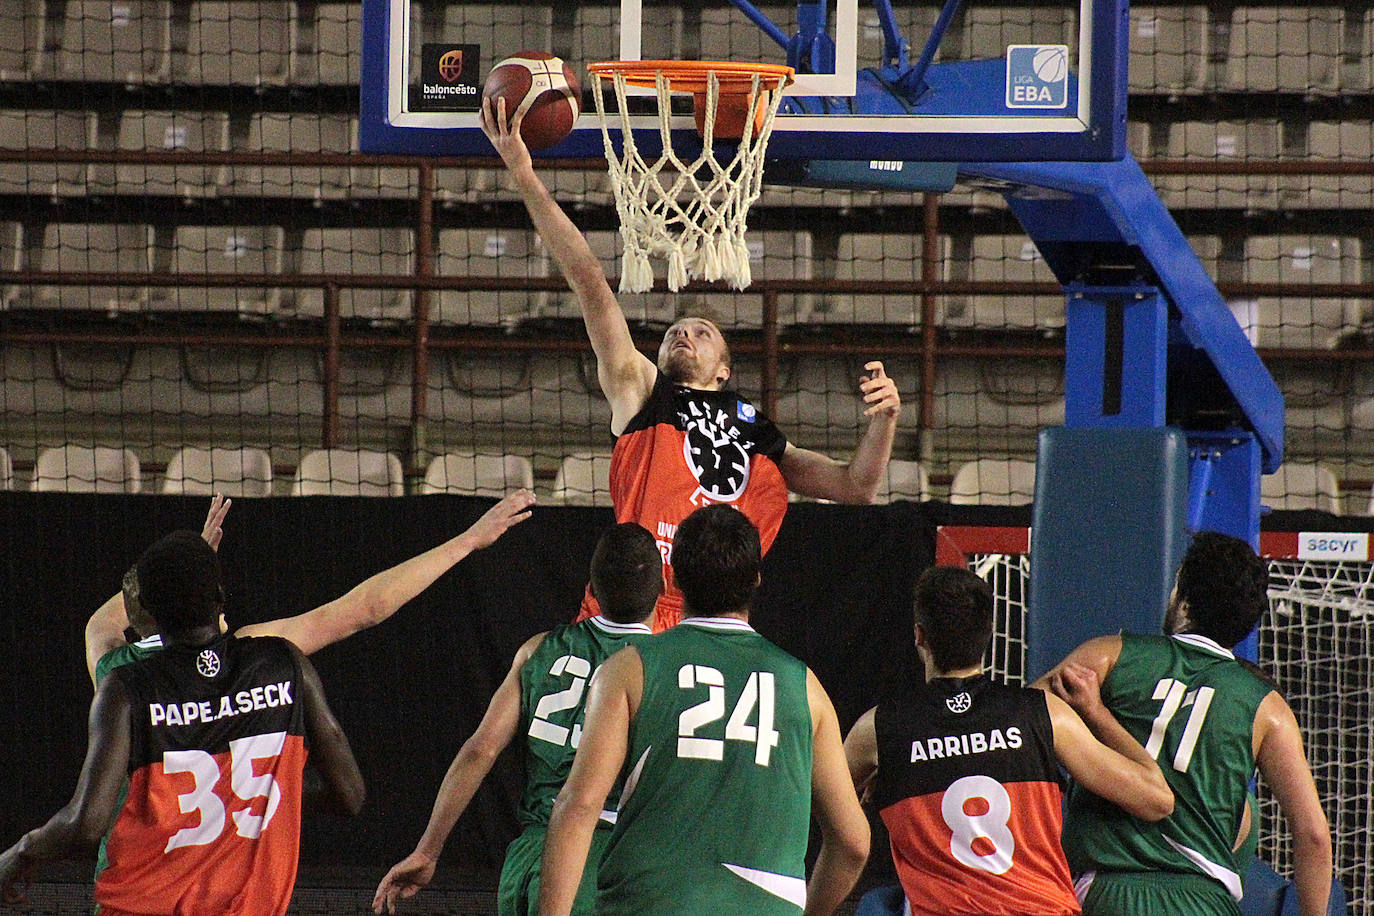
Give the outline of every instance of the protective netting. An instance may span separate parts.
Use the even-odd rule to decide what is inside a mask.
[[[1257,663],[1275,679],[1299,722],[1308,759],[1332,833],[1335,877],[1346,891],[1353,914],[1368,914],[1374,901],[1374,846],[1369,829],[1373,803],[1368,789],[1374,781],[1374,717],[1369,688],[1374,675],[1374,563],[1270,559],[1270,612],[1260,624]],[[1031,561],[1026,554],[981,554],[968,557],[969,566],[993,587],[996,611],[995,632],[987,663],[996,674],[1018,683],[1024,676],[1024,616]],[[1282,874],[1292,874],[1291,839],[1277,803],[1260,781],[1260,856]]]
[[[305,453],[328,445],[395,454],[409,491],[419,490],[432,460],[452,452],[471,465],[521,458],[548,495],[565,457],[609,449],[608,413],[585,355],[578,309],[494,160],[437,169],[431,227],[420,220],[420,165],[339,156],[356,148],[361,15],[359,2],[0,0],[0,224],[0,269],[93,278],[79,283],[0,281],[0,437],[12,486],[29,487],[44,449],[96,445],[134,451],[144,492],[160,490],[181,447],[262,448],[272,460],[274,492],[286,494]],[[1356,5],[1132,5],[1129,142],[1257,344],[1288,398],[1288,465],[1265,489],[1272,505],[1366,513],[1374,475],[1374,375],[1370,371],[1374,113],[1366,103],[1374,78],[1374,15]],[[753,284],[742,294],[696,285],[675,296],[659,291],[621,296],[633,328],[648,348],[678,311],[710,311],[731,331],[740,389],[766,405],[793,442],[841,456],[851,453],[862,426],[855,386],[863,361],[882,356],[906,399],[895,456],[921,465],[895,493],[979,502],[1026,502],[1037,430],[1063,421],[1063,301],[1046,266],[995,189],[960,184],[925,210],[919,193],[793,189],[765,182],[744,236]],[[424,42],[458,38],[482,45],[484,66],[518,48],[552,48],[584,76],[586,63],[619,57],[619,4],[415,2],[410,3],[414,73]],[[725,0],[686,4],[645,3],[643,56],[785,62],[782,50]],[[1079,4],[965,3],[937,59],[996,57],[1012,42],[1064,42],[1077,65]],[[615,278],[621,274],[619,223],[604,160],[545,170],[543,176]],[[903,36],[919,51],[939,5],[894,3]],[[860,63],[884,62],[883,32],[872,4],[860,4]],[[297,277],[390,278],[394,285],[340,286],[337,350],[327,328],[334,300],[324,284]],[[130,279],[208,274],[249,276],[242,286]],[[451,286],[422,292],[399,285],[424,266]],[[786,35],[797,27],[796,6],[763,4]],[[52,486],[77,487],[95,472],[57,471]],[[916,290],[920,282],[982,284],[975,290]],[[998,284],[1045,283],[1035,295],[998,289]],[[590,489],[569,498],[605,500],[594,470]],[[431,322],[427,335],[415,332],[417,307]],[[241,152],[280,158],[232,161]]]

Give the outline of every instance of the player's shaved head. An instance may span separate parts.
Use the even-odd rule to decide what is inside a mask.
[[[179,633],[200,626],[216,624],[223,604],[222,575],[218,555],[197,533],[183,529],[167,535],[145,550],[135,565],[138,595],[141,605],[153,618],[164,635]]]
[[[616,623],[641,623],[649,618],[664,587],[661,553],[653,536],[637,523],[627,522],[616,525],[601,536],[596,547],[591,564],[590,577],[592,593],[597,600],[603,616]]]
[[[1268,564],[1243,540],[1216,532],[1202,531],[1194,536],[1179,569],[1168,621],[1169,630],[1196,633],[1207,637],[1228,648],[1243,640],[1258,623],[1268,604]]]
[[[674,577],[682,592],[688,616],[710,617],[747,611],[759,581],[761,551],[759,531],[743,513],[729,505],[719,504],[695,510],[679,525],[674,540],[672,557]]]
[[[991,591],[987,583],[969,570],[955,567],[931,567],[920,576],[915,589],[915,622],[924,631],[926,643],[936,667],[941,671],[952,671],[974,667],[980,664],[991,638],[993,627],[993,603]]]

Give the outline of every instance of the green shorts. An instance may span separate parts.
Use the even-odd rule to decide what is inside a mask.
[[[1083,901],[1083,916],[1234,916],[1240,916],[1240,906],[1220,883],[1204,876],[1154,872],[1111,872],[1097,874],[1089,886]]]
[[[547,829],[543,826],[529,826],[508,847],[498,886],[498,916],[537,916],[542,860]],[[573,916],[592,916],[595,907],[598,867],[612,832],[606,828],[598,828],[594,832],[582,878],[572,912]]]

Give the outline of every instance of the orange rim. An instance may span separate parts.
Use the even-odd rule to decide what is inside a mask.
[[[707,91],[709,73],[715,73],[722,93],[731,94],[744,94],[749,92],[754,76],[758,74],[762,88],[777,89],[793,83],[794,69],[785,65],[722,61],[641,60],[637,61],[607,61],[588,64],[589,72],[601,79],[611,79],[617,73],[622,74],[629,86],[655,88],[657,73],[663,73],[673,91],[703,93]]]

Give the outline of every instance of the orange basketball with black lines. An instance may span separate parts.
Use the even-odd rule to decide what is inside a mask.
[[[523,51],[499,61],[489,73],[483,88],[483,96],[492,100],[493,115],[498,116],[496,102],[500,97],[505,99],[507,118],[512,120],[518,110],[524,110],[520,134],[531,151],[547,149],[562,141],[571,131],[580,112],[580,89],[572,69],[559,57],[543,51]]]

